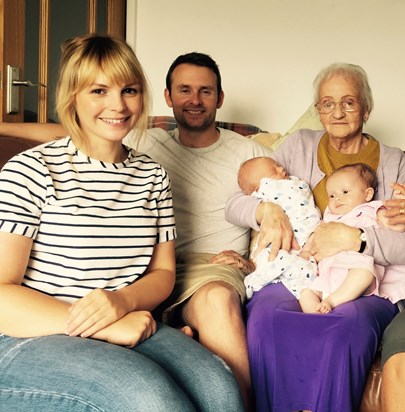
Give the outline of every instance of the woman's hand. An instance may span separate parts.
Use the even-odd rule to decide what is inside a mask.
[[[378,220],[381,225],[385,227],[396,231],[401,232],[405,231],[405,185],[398,183],[394,183],[390,185],[394,191],[394,198],[389,200],[384,201],[384,207],[378,211]]]
[[[292,249],[299,249],[299,246],[294,236],[290,222],[287,216],[281,207],[271,202],[263,202],[257,207],[256,218],[260,226],[260,232],[257,241],[257,246],[252,257],[254,259],[260,251],[271,244],[271,249],[269,257],[269,260],[274,260],[276,257],[280,249],[288,251]]]
[[[104,328],[120,319],[129,312],[126,302],[122,295],[117,291],[109,291],[101,289],[95,289],[84,297],[72,304],[67,322],[67,326],[66,333],[71,336],[89,337]]]
[[[311,254],[316,260],[318,262],[326,257],[331,256],[343,251],[358,251],[361,245],[360,234],[360,230],[354,227],[348,226],[342,223],[334,222],[325,223],[323,222],[318,225],[314,232],[311,247]]]
[[[241,269],[245,274],[249,274],[255,270],[255,266],[253,262],[248,259],[246,259],[242,256],[236,252],[232,250],[225,250],[210,259],[210,263],[215,264],[223,264],[232,266]]]
[[[157,331],[156,322],[149,311],[137,311],[135,312],[130,312],[120,319],[102,330],[92,335],[91,338],[105,341],[114,344],[131,348],[142,342],[152,336]]]

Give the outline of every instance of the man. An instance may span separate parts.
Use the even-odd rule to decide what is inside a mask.
[[[216,111],[222,106],[224,98],[218,66],[211,57],[200,53],[190,53],[178,57],[170,66],[166,79],[165,98],[168,106],[172,108],[178,127],[171,135],[161,129],[150,129],[146,138],[141,141],[139,149],[150,155],[166,169],[171,179],[178,236],[176,241],[177,277],[175,289],[165,305],[163,319],[173,326],[182,327],[184,332],[190,335],[197,333],[200,343],[222,358],[231,368],[239,384],[248,410],[252,408],[250,401],[250,378],[245,328],[241,307],[245,297],[244,277],[254,269],[248,258],[249,230],[229,224],[225,219],[224,210],[228,196],[238,190],[237,172],[241,163],[249,158],[270,154],[263,146],[231,131],[217,128],[215,123]],[[0,132],[20,136],[28,135],[29,131],[21,126],[4,125],[0,126]],[[56,125],[49,125],[49,137],[64,134]]]

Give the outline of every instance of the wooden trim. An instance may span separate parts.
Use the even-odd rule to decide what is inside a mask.
[[[126,0],[107,0],[107,34],[121,38],[125,39],[126,15]]]
[[[97,0],[88,0],[88,33],[95,33],[97,30]]]
[[[23,79],[24,73],[24,46],[25,40],[24,36],[25,16],[25,0],[1,0],[0,3],[0,56],[1,86],[0,113],[2,121],[13,122],[19,122],[23,121],[23,99],[24,97],[23,90],[19,90],[19,114],[6,114],[7,84],[7,75],[6,66],[11,65],[20,69],[20,79]]]
[[[50,7],[49,0],[40,0],[39,37],[39,43],[41,46],[39,49],[39,60],[38,65],[39,83],[47,85],[48,83],[48,75],[49,47],[50,17]],[[46,87],[39,86],[38,95],[38,123],[46,123],[48,118],[48,88]]]

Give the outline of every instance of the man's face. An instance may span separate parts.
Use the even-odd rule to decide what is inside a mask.
[[[217,88],[217,81],[215,73],[208,68],[189,64],[181,64],[174,69],[171,79],[172,79],[171,92],[165,89],[165,98],[169,107],[172,107],[178,126],[191,131],[203,131],[209,128],[215,122],[216,110],[222,106],[224,94],[222,93],[218,96]]]

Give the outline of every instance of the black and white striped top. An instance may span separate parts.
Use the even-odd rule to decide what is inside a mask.
[[[156,243],[172,240],[176,237],[169,179],[164,169],[146,155],[129,150],[129,157],[122,163],[105,163],[88,157],[76,148],[68,137],[29,150],[16,156],[7,163],[0,174],[0,231],[33,237],[33,246],[23,285],[70,302],[84,296],[91,290],[97,288],[116,290],[132,283],[146,270]]]

